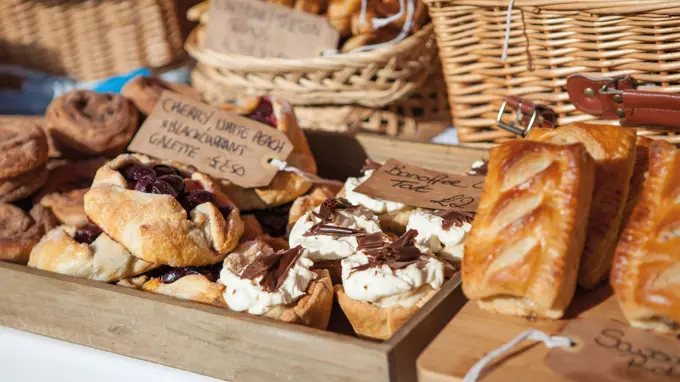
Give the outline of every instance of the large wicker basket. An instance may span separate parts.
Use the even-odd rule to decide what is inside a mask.
[[[181,33],[174,0],[0,0],[0,62],[15,64],[59,74],[66,74],[81,80],[90,80],[103,78],[142,67],[159,67],[171,63],[183,54]]]
[[[187,52],[197,60],[200,71],[212,81],[225,88],[238,89],[242,94],[255,95],[272,94],[286,99],[293,104],[304,105],[334,104],[339,105],[361,105],[371,107],[381,107],[401,98],[422,85],[436,62],[437,50],[432,26],[428,25],[395,45],[366,52],[316,57],[305,59],[257,58],[242,55],[221,53],[203,47],[206,4],[204,4],[191,10],[188,17],[202,22],[192,33],[184,45]]]
[[[680,45],[677,41],[680,36],[680,2],[665,0],[621,0],[617,1],[595,0],[568,1],[562,0],[515,0],[512,10],[507,62],[501,60],[505,37],[508,0],[425,0],[429,5],[446,78],[450,102],[460,142],[502,141],[513,134],[495,127],[496,114],[503,99],[511,94],[552,106],[559,116],[558,124],[598,119],[594,116],[581,114],[569,102],[565,86],[567,76],[574,73],[587,73],[611,75],[630,73],[637,79],[657,86],[658,91],[680,93]],[[645,132],[680,144],[680,137],[656,132]]]

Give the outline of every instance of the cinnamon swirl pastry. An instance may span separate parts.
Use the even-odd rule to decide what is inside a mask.
[[[32,249],[46,232],[56,226],[55,220],[51,213],[46,209],[39,205],[34,206],[28,214],[19,208],[13,205],[0,203],[0,260],[13,262],[23,264],[27,263]]]
[[[112,156],[124,151],[136,131],[138,122],[138,115],[137,110],[131,101],[119,95],[99,93],[87,90],[75,90],[58,97],[51,102],[46,112],[47,126],[51,138],[56,148],[65,156],[78,157],[96,155]]]
[[[48,153],[47,139],[43,131],[36,125],[27,121],[22,121],[18,120],[0,124],[0,180],[5,179],[12,178],[44,166],[47,163]]]
[[[150,77],[138,76],[127,82],[121,91],[122,95],[130,99],[142,113],[147,115],[151,113],[161,95],[165,91],[171,91],[199,99],[197,92],[192,88],[184,84],[168,82],[157,77]]]
[[[22,174],[15,177],[0,179],[0,203],[6,203],[18,201],[31,195],[44,185],[48,178],[48,173],[45,166],[40,167]]]

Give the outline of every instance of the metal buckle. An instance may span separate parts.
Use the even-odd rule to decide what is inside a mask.
[[[512,124],[508,124],[502,121],[503,116],[507,107],[508,102],[505,100],[503,102],[496,119],[497,126],[503,129],[520,136],[524,138],[527,136],[533,127],[538,117],[538,111],[534,109],[528,124],[525,129],[520,128],[518,122],[522,120],[524,115],[521,110],[521,100],[518,105],[516,115],[514,120]]]

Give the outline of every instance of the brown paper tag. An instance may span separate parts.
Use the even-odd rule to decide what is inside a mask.
[[[577,319],[569,323],[560,335],[567,336],[577,344],[572,348],[556,348],[550,350],[544,362],[556,373],[572,381],[622,382],[627,381],[667,382],[680,380],[680,342],[675,339],[633,328],[625,324],[610,320],[594,319]]]
[[[211,0],[207,25],[205,47],[220,52],[241,54],[254,57],[301,58],[308,58],[317,56],[323,51],[337,48],[339,40],[339,32],[328,23],[325,18],[296,10],[283,6],[254,0]]]
[[[432,209],[438,209],[462,211],[476,211],[484,182],[484,177],[469,176],[449,174],[413,166],[390,158],[386,163],[374,172],[371,177],[358,186],[355,191],[371,197],[398,202],[408,205]]]
[[[282,132],[269,126],[234,113],[221,110],[185,96],[165,90],[152,112],[144,122],[128,147],[128,151],[139,152],[155,157],[177,161],[193,165],[202,171],[218,178],[224,178],[244,188],[267,186],[279,170],[267,161],[274,158],[285,161],[293,148],[291,143]]]

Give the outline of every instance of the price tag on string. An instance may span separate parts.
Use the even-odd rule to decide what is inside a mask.
[[[227,179],[235,184],[246,188],[267,186],[280,169],[269,162],[274,159],[284,162],[294,148],[286,135],[275,128],[237,114],[216,108],[191,98],[166,90],[161,96],[154,109],[140,128],[128,147],[128,151],[143,153],[158,158],[173,160],[192,165],[202,171],[215,177]]]
[[[205,47],[220,52],[233,53],[262,58],[270,57],[283,58],[307,58],[319,56],[321,52],[337,48],[340,37],[339,32],[329,24],[325,18],[283,6],[262,1],[246,0],[211,0],[207,25]]]
[[[475,211],[478,206],[484,182],[482,177],[449,174],[415,166],[390,158],[386,163],[374,172],[370,178],[360,184],[354,191],[371,197],[403,203],[407,205],[431,209],[436,209],[460,211]]]

